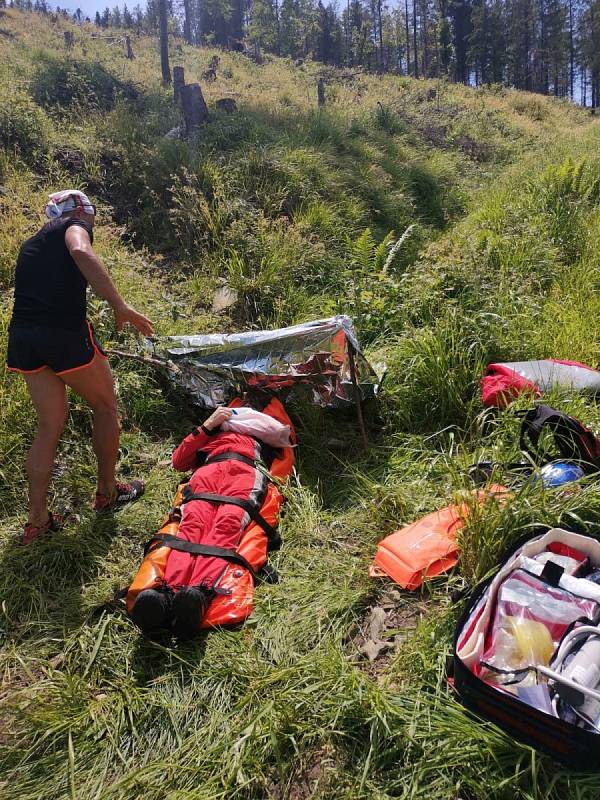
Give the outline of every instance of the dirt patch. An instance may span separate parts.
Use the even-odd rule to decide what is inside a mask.
[[[377,600],[366,611],[363,617],[351,630],[348,643],[351,654],[357,657],[358,665],[371,677],[376,679],[387,671],[390,663],[394,658],[402,644],[417,626],[421,618],[432,606],[432,601],[429,595],[420,595],[410,594],[391,587],[383,590]]]
[[[77,175],[83,172],[85,160],[84,154],[79,150],[73,148],[59,147],[54,151],[54,156],[59,165],[67,172],[71,175]]]
[[[491,160],[493,153],[493,148],[489,143],[478,141],[467,135],[461,135],[454,140],[454,144],[471,159],[478,162],[483,162]]]
[[[294,770],[288,780],[282,781],[278,778],[273,778],[267,785],[268,797],[272,800],[307,800],[330,796],[336,784],[336,777],[339,773],[339,763],[336,757],[335,748],[331,745],[326,745],[311,753],[299,763],[298,767]]]

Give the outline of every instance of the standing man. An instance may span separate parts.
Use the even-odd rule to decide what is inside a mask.
[[[101,512],[140,497],[145,485],[137,479],[127,483],[116,483],[115,475],[120,429],[112,375],[107,359],[86,316],[86,291],[88,282],[98,295],[112,306],[118,331],[128,322],[148,337],[153,333],[152,323],[123,300],[92,246],[96,210],[85,193],[75,190],[65,190],[51,194],[44,213],[51,220],[21,246],[16,265],[13,315],[10,323],[7,361],[8,369],[23,374],[38,418],[38,428],[27,459],[27,470],[29,485],[29,517],[22,536],[25,544],[50,531],[57,530],[61,520],[47,509],[47,496],[56,450],[67,416],[66,385],[89,403],[93,412],[92,441],[98,464],[97,490],[93,509]]]

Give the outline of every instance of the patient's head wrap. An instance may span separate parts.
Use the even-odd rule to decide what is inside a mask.
[[[57,219],[66,213],[81,207],[85,213],[95,215],[95,208],[86,194],[78,190],[62,190],[51,194],[45,209],[46,216],[51,219]]]

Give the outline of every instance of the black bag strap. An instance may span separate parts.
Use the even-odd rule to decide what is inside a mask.
[[[498,469],[509,473],[515,473],[520,477],[528,477],[533,471],[533,465],[529,462],[502,462],[482,461],[474,464],[469,468],[468,473],[471,480],[478,486],[484,485],[491,480],[494,470]]]
[[[268,550],[277,550],[281,545],[281,539],[276,529],[268,523],[252,503],[247,500],[210,493],[194,493],[189,484],[184,489],[182,495],[182,504],[195,500],[201,500],[215,504],[230,504],[241,508],[249,515],[251,519],[265,531],[268,539]]]
[[[559,455],[567,460],[578,460],[590,467],[597,469],[600,465],[600,444],[595,436],[579,421],[565,413],[543,405],[538,405],[526,413],[521,426],[520,439],[520,449],[528,453],[536,460],[552,460],[557,456],[541,449],[539,445],[540,436],[545,426],[549,427],[552,432]]]
[[[539,405],[525,413],[521,426],[520,435],[519,446],[521,450],[527,453],[534,459],[540,456],[539,445],[539,440],[543,427],[547,424],[557,421],[557,415],[561,417],[561,413],[547,406]]]
[[[254,579],[258,581],[258,575],[250,563],[240,554],[237,551],[221,547],[194,543],[169,534],[156,534],[146,545],[144,549],[144,555],[161,546],[168,546],[169,548],[194,555],[200,555],[221,558],[236,564],[248,570]]]

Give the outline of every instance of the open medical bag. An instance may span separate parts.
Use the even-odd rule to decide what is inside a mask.
[[[504,556],[496,573],[473,590],[457,624],[454,643],[453,674],[454,687],[466,707],[501,727],[520,741],[543,751],[570,767],[589,770],[600,770],[600,542],[576,533],[555,528],[520,541]]]

